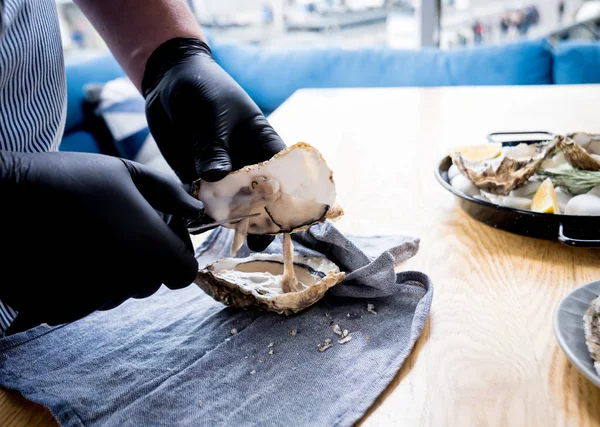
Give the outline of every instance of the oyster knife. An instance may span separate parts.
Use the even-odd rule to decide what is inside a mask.
[[[246,218],[248,218],[260,215],[260,213],[253,213],[251,214],[245,215],[234,218],[231,218],[212,222],[207,224],[203,224],[196,226],[193,225],[198,219],[188,222],[187,227],[189,234],[199,234],[206,231],[213,229],[219,226],[224,224],[236,222]]]

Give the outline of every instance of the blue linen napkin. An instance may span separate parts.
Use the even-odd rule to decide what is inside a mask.
[[[417,254],[419,240],[403,236],[346,237],[329,222],[293,235],[295,252],[302,255],[323,253],[347,272],[346,280],[331,289],[321,301],[299,314],[288,317],[273,313],[229,308],[215,301],[194,285],[175,292],[163,287],[151,297],[140,300],[133,299],[110,311],[97,312],[70,324],[53,327],[43,325],[0,340],[0,386],[20,391],[26,398],[47,406],[62,426],[350,426],[362,416],[399,370],[420,335],[429,314],[433,291],[429,278],[421,272],[407,271],[395,273],[393,266]],[[200,266],[227,255],[232,237],[231,230],[221,228],[214,231],[197,250]],[[352,339],[342,344],[333,329],[334,324],[347,331]],[[282,249],[279,237],[266,252],[277,252]],[[249,252],[245,245],[237,256],[246,256]],[[326,338],[331,340],[331,347],[323,350]]]

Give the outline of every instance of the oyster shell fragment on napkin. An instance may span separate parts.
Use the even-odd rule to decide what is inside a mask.
[[[583,317],[584,325],[584,331],[587,348],[594,363],[594,368],[598,375],[600,375],[600,297],[596,297],[590,304]]]
[[[301,231],[316,223],[336,219],[343,215],[342,209],[335,204],[336,190],[332,172],[318,150],[310,145],[301,142],[283,150],[267,161],[258,164],[247,166],[231,173],[221,180],[216,182],[196,181],[193,194],[204,203],[206,214],[217,221],[258,213],[259,215],[224,226],[237,230],[231,248],[231,256],[235,255],[241,247],[247,235],[269,235]]]
[[[217,220],[251,214],[258,215],[224,227],[235,229],[230,251],[231,256],[209,264],[199,270],[194,283],[214,299],[228,306],[266,310],[286,315],[298,313],[320,300],[327,290],[345,280],[345,275],[335,263],[323,256],[300,257],[294,255],[291,234],[308,229],[312,225],[329,220],[336,220],[343,215],[343,211],[336,203],[336,189],[332,172],[317,149],[306,143],[298,143],[283,150],[268,161],[246,167],[231,173],[218,182],[199,182],[193,193],[204,203],[206,214]],[[265,235],[283,234],[281,254],[254,254],[244,258],[235,257],[248,234]]]

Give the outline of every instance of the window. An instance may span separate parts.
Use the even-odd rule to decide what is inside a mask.
[[[325,47],[334,46],[346,48],[383,47],[417,49],[424,46],[438,46],[443,49],[503,42],[532,37],[599,39],[600,1],[568,0],[188,0],[189,4],[202,26],[210,31],[213,40],[236,43],[249,43],[269,47]],[[92,54],[107,48],[86,19],[70,0],[59,0],[58,4],[66,54],[72,56]],[[580,24],[591,19],[593,24]]]

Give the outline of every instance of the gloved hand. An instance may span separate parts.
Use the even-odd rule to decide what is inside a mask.
[[[8,333],[12,333],[43,323],[54,325],[79,319],[94,311],[114,308],[130,297],[143,298],[151,295],[163,284],[172,289],[186,287],[193,282],[198,268],[190,238],[182,218],[194,218],[203,213],[203,204],[188,194],[176,179],[134,162],[97,154],[60,152],[42,153],[20,153],[0,151],[0,194],[2,198],[0,213],[0,245],[2,249],[0,275],[0,299],[19,313]]]
[[[283,149],[285,145],[255,103],[233,78],[222,69],[213,58],[210,48],[202,41],[192,38],[175,38],[164,43],[155,50],[147,62],[142,83],[142,91],[146,101],[146,114],[151,133],[166,160],[182,181],[188,184],[200,178],[207,181],[218,181],[234,170],[267,160]],[[249,248],[255,251],[262,251],[273,241],[273,236],[255,236],[249,235],[247,241]]]

